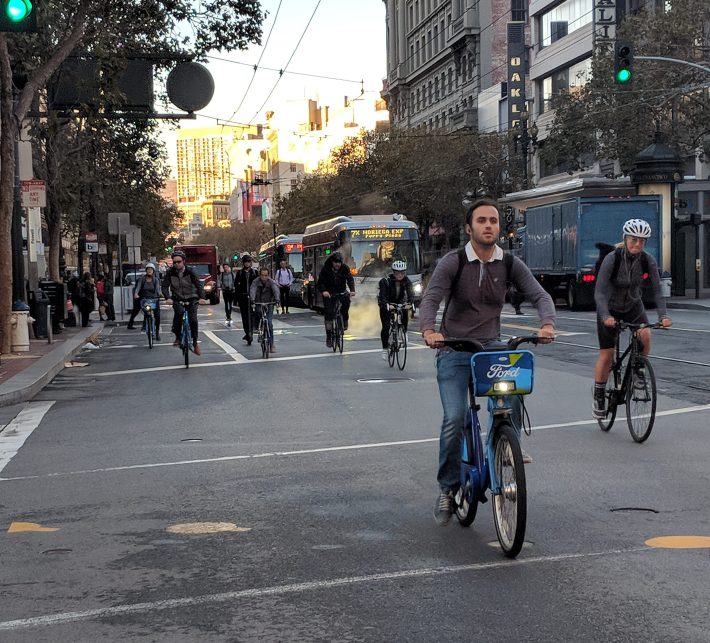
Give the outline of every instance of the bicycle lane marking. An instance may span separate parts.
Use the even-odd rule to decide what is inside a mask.
[[[45,415],[53,405],[54,401],[30,402],[0,433],[0,474],[17,453],[34,430],[38,427]]]
[[[230,356],[236,363],[247,363],[249,360],[237,351],[236,348],[216,336],[214,332],[209,330],[202,330],[202,334],[206,336],[218,346],[224,350],[226,354]]]
[[[506,560],[492,562],[422,568],[344,577],[325,580],[278,585],[187,597],[121,605],[87,610],[66,612],[0,622],[0,631],[13,631],[35,627],[44,627],[97,619],[117,617],[163,610],[275,596],[283,596],[336,588],[407,579],[434,577],[471,572],[479,572],[501,568],[589,559],[595,558],[657,552],[660,550],[649,547],[636,547],[625,549],[612,549],[604,551],[582,552]]]
[[[117,466],[65,472],[57,472],[0,478],[0,483],[5,482],[32,480],[54,477],[73,476],[100,473],[107,473],[164,467],[194,465],[278,457],[286,457],[345,451],[350,451],[426,444],[440,441],[438,436],[411,440],[355,444],[286,451],[278,451],[253,454],[247,454],[188,460],[159,462]],[[537,426],[532,428],[533,431],[590,425],[597,426],[597,420],[591,419]],[[688,407],[657,412],[655,417],[706,411],[710,411],[710,404]]]

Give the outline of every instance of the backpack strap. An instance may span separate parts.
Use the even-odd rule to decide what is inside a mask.
[[[614,259],[614,263],[610,279],[611,282],[615,282],[618,273],[622,255],[624,248],[616,248],[614,251],[615,254]],[[649,274],[650,270],[647,252],[642,250],[640,258],[642,270],[642,277],[644,281],[649,279]]]
[[[504,252],[503,259],[506,271],[506,291],[513,285],[511,277],[513,262],[514,264],[514,256],[508,252]]]
[[[457,253],[458,264],[456,273],[451,283],[450,292],[445,305],[440,325],[440,329],[443,328],[445,319],[455,288],[459,281],[464,267],[467,261],[465,246],[458,249]]]

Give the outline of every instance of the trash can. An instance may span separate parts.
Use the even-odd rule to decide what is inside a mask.
[[[14,352],[28,352],[30,349],[30,345],[28,324],[29,318],[29,310],[13,310],[11,313],[11,324],[12,328],[11,335],[11,350]]]
[[[672,282],[670,274],[664,271],[660,279],[660,284],[661,296],[665,298],[671,297],[671,288]]]
[[[35,338],[49,338],[49,324],[51,324],[51,304],[49,298],[42,289],[34,292],[34,307],[31,307],[35,321],[33,326]]]

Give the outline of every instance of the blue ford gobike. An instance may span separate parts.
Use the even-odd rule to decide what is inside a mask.
[[[154,340],[159,333],[159,329],[156,329],[155,324],[154,310],[156,309],[159,304],[159,300],[154,298],[142,298],[140,304],[144,317],[145,331],[147,335],[149,348],[152,349]]]
[[[487,502],[486,491],[491,491],[495,527],[500,545],[505,555],[511,558],[517,556],[523,546],[527,515],[527,492],[523,458],[519,437],[520,427],[516,428],[514,418],[514,396],[525,396],[533,391],[534,355],[528,350],[516,350],[520,344],[526,342],[537,344],[538,336],[512,337],[508,342],[485,346],[473,339],[445,339],[443,344],[456,350],[474,353],[471,360],[471,378],[469,382],[469,407],[466,418],[462,442],[460,477],[460,487],[455,498],[455,513],[462,526],[470,526],[475,520],[478,504]],[[488,397],[489,424],[484,445],[477,413],[480,407],[476,402],[476,396]]]

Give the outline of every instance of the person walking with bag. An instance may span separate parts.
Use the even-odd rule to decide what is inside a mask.
[[[279,288],[280,296],[281,310],[282,314],[288,314],[289,312],[288,308],[289,304],[290,288],[294,280],[294,274],[288,266],[285,258],[280,261],[280,268],[276,271],[275,280]]]
[[[223,269],[218,278],[218,285],[221,291],[221,295],[223,299],[225,310],[226,322],[228,326],[232,326],[231,314],[232,316],[234,293],[235,277],[228,262],[223,264]]]

